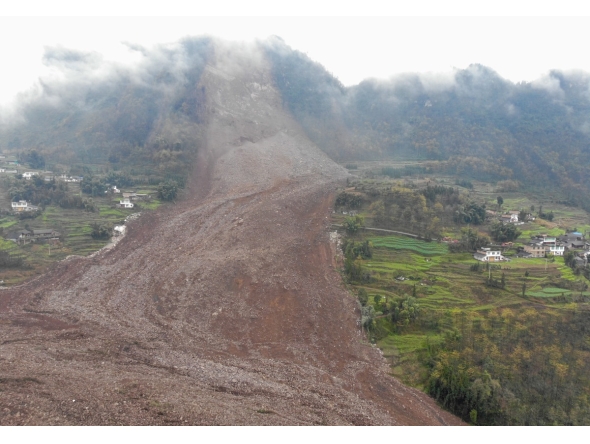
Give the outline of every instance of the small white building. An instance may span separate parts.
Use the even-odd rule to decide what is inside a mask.
[[[30,204],[25,200],[21,200],[17,202],[11,202],[11,206],[13,211],[19,212],[26,211],[34,211],[38,209],[39,208],[35,206]]]
[[[24,172],[22,176],[23,176],[24,179],[29,180],[33,178],[31,177],[38,175],[38,173],[36,172]]]
[[[507,260],[502,256],[501,251],[490,250],[490,248],[481,248],[474,253],[474,259],[485,262],[495,262]]]
[[[555,256],[564,256],[565,246],[561,245],[556,245],[554,246],[550,246],[545,248],[549,248],[548,253],[550,253],[554,255]]]
[[[123,208],[130,209],[134,207],[134,204],[128,199],[130,198],[125,198],[122,200],[120,200],[119,205],[118,203],[119,208]]]
[[[515,223],[519,222],[518,215],[519,214],[506,214],[501,216],[501,222],[504,223]]]

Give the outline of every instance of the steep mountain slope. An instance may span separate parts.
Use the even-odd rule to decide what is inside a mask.
[[[288,107],[305,129],[308,136],[332,157],[342,160],[375,160],[397,158],[432,160],[440,170],[490,181],[512,179],[537,189],[544,188],[561,191],[564,200],[590,210],[590,201],[587,197],[590,173],[590,76],[586,73],[553,71],[534,82],[515,84],[502,78],[490,68],[478,65],[445,73],[423,75],[413,74],[398,75],[388,80],[369,79],[349,88],[344,87],[322,67],[303,54],[293,50],[278,38],[268,40],[265,47],[273,64],[273,75]]]
[[[333,263],[334,247],[328,240],[328,219],[334,189],[347,174],[312,143],[294,119],[281,107],[282,98],[274,86],[269,63],[260,48],[216,43],[198,84],[204,98],[202,118],[191,135],[202,147],[183,200],[133,222],[126,237],[116,247],[89,258],[72,258],[57,265],[50,273],[24,285],[0,292],[0,424],[461,424],[455,417],[439,409],[431,399],[389,377],[380,352],[364,343],[355,301],[342,287]]]

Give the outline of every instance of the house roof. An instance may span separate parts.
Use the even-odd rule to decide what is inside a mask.
[[[51,229],[41,229],[39,230],[33,230],[33,234],[35,235],[40,234],[38,235],[44,234],[48,234],[57,233],[55,230]]]
[[[31,232],[27,230],[19,230],[15,231],[11,231],[6,234],[6,239],[18,239],[20,235],[24,235],[31,234]]]

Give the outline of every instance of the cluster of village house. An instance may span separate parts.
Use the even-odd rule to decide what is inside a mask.
[[[486,216],[491,219],[492,218],[498,217],[498,220],[505,224],[509,223],[516,225],[521,225],[525,223],[525,221],[533,221],[536,219],[531,214],[527,214],[524,221],[519,221],[519,217],[520,211],[516,211],[512,210],[504,214],[500,214],[497,212],[490,210],[486,210]]]
[[[40,240],[46,240],[44,241],[54,242],[58,241],[61,234],[53,229],[35,229],[31,230],[22,230],[9,233],[6,237],[6,239],[18,243],[24,243],[22,244],[33,242]]]
[[[114,185],[111,189],[113,193],[118,194],[122,194],[122,198],[117,205],[118,209],[119,208],[129,209],[134,208],[134,201],[146,201],[151,199],[151,195],[145,194],[141,194],[133,192],[123,193]],[[30,211],[34,211],[39,210],[37,206],[33,205],[25,200],[19,200],[21,201],[11,203],[11,209],[15,212]]]
[[[578,232],[570,232],[557,237],[553,237],[546,235],[539,235],[534,237],[517,253],[517,257],[528,258],[542,258],[548,255],[559,256],[563,256],[566,251],[574,251],[576,254],[576,265],[587,265],[587,256],[590,255],[590,243],[586,242],[583,234]],[[480,248],[474,254],[474,258],[479,261],[490,262],[507,261],[509,259],[502,255],[500,250],[489,248]],[[519,211],[509,211],[508,213],[500,215],[500,221],[505,224],[509,223],[517,225],[523,224],[525,221],[519,221]],[[486,212],[488,216],[493,217],[497,216],[496,212],[488,210]],[[534,220],[531,214],[527,214],[526,219],[528,221]],[[513,245],[511,243],[501,245],[506,246]]]
[[[566,251],[573,251],[576,255],[575,263],[579,266],[585,266],[587,263],[587,256],[590,255],[590,243],[585,241],[584,234],[577,232],[570,232],[557,237],[553,237],[546,235],[539,235],[532,238],[517,255],[517,257],[528,258],[542,258],[548,255],[559,256],[563,256]],[[489,248],[480,248],[474,254],[474,258],[479,261],[490,262],[507,261],[509,259],[502,255],[502,251]]]
[[[118,202],[117,207],[121,208],[125,208],[129,209],[135,207],[133,202],[142,201],[147,201],[151,199],[151,195],[145,194],[141,194],[133,192],[121,193],[121,191],[114,186],[112,188],[113,193],[122,194],[123,199]]]
[[[21,201],[11,203],[11,209],[15,212],[30,211],[34,211],[38,210],[38,207],[29,203],[25,200],[19,200]],[[53,179],[58,180],[62,180],[66,182],[79,182],[83,179],[81,177],[62,175],[60,176],[46,175],[44,180],[49,181]],[[24,172],[22,175],[23,179],[27,180],[31,180],[33,176],[39,175],[37,172]],[[0,169],[0,173],[5,172],[16,172],[16,170],[12,171],[7,171],[3,169]]]

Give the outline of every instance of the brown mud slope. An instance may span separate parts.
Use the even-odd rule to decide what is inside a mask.
[[[0,424],[14,424],[401,424],[460,424],[459,420],[438,408],[430,398],[391,379],[379,351],[367,345],[358,326],[359,313],[353,298],[343,288],[332,261],[333,253],[327,229],[334,189],[347,174],[312,144],[282,107],[263,57],[256,49],[219,45],[198,86],[207,94],[207,105],[201,133],[207,149],[202,150],[193,179],[184,199],[130,224],[129,234],[114,248],[87,258],[72,258],[57,265],[50,273],[19,287],[0,292]]]

